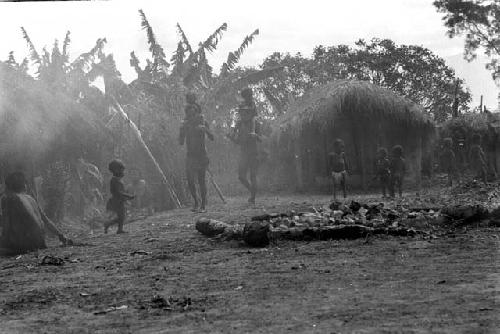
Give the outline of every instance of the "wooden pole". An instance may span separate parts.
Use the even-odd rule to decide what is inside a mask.
[[[210,181],[214,187],[217,193],[225,205],[227,203],[225,198],[217,183],[215,181],[213,175],[209,169],[207,169],[207,172],[209,176]]]
[[[157,170],[161,176],[163,182],[166,186],[170,196],[176,208],[180,208],[181,204],[177,195],[173,187],[168,180],[165,174],[155,158],[149,148],[144,141],[140,132],[134,122],[130,120],[128,116],[124,111],[119,103],[113,98],[113,99],[118,110],[122,117],[133,131],[142,147],[145,151]]]

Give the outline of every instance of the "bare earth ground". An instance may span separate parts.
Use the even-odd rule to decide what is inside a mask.
[[[70,247],[54,247],[17,258],[0,258],[0,333],[194,333],[202,332],[313,333],[367,333],[378,332],[429,333],[498,333],[500,326],[499,300],[500,282],[499,229],[485,228],[460,231],[435,239],[380,237],[352,241],[302,242],[281,241],[264,249],[252,249],[235,242],[208,239],[194,230],[195,215],[185,208],[128,224],[128,235],[103,234],[100,230],[91,235],[84,228],[69,231],[70,236],[89,245]],[[226,221],[243,222],[246,218],[264,211],[274,212],[287,210],[292,203],[326,204],[329,198],[318,196],[261,197],[256,208],[249,207],[242,198],[232,198],[227,206],[214,205],[206,216]],[[65,258],[64,266],[39,266],[41,258],[48,254]],[[155,294],[170,301],[166,304],[151,301]],[[107,313],[95,314],[109,309]]]

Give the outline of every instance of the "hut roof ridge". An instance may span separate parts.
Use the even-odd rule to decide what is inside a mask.
[[[307,122],[315,122],[322,123],[332,121],[342,112],[358,113],[370,117],[384,116],[392,118],[396,122],[419,127],[432,127],[435,122],[425,113],[423,108],[412,101],[386,88],[381,87],[366,81],[348,80],[339,80],[312,88],[290,105],[286,114],[278,120],[280,126],[288,125],[294,127]]]

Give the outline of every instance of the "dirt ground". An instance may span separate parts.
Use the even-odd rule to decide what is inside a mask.
[[[101,230],[91,233],[85,228],[66,230],[75,239],[88,245],[60,248],[53,240],[49,249],[19,257],[0,258],[0,333],[233,333],[237,332],[276,333],[298,332],[303,333],[498,333],[500,326],[500,244],[498,228],[473,228],[455,231],[435,239],[378,236],[367,240],[302,242],[280,241],[264,249],[250,249],[235,241],[212,240],[201,235],[193,228],[197,216],[184,208],[128,224],[126,235],[103,234]],[[264,211],[275,212],[293,207],[324,204],[328,202],[327,196],[304,196],[262,197],[255,208],[248,206],[243,198],[233,198],[228,205],[213,205],[205,216],[237,223]],[[43,266],[39,264],[44,255],[52,255],[66,259],[62,266]]]

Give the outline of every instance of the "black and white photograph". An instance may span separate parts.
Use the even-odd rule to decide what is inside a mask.
[[[199,0],[179,1],[141,0],[41,1],[0,1],[0,334],[189,333],[451,333],[500,333],[500,0]]]

